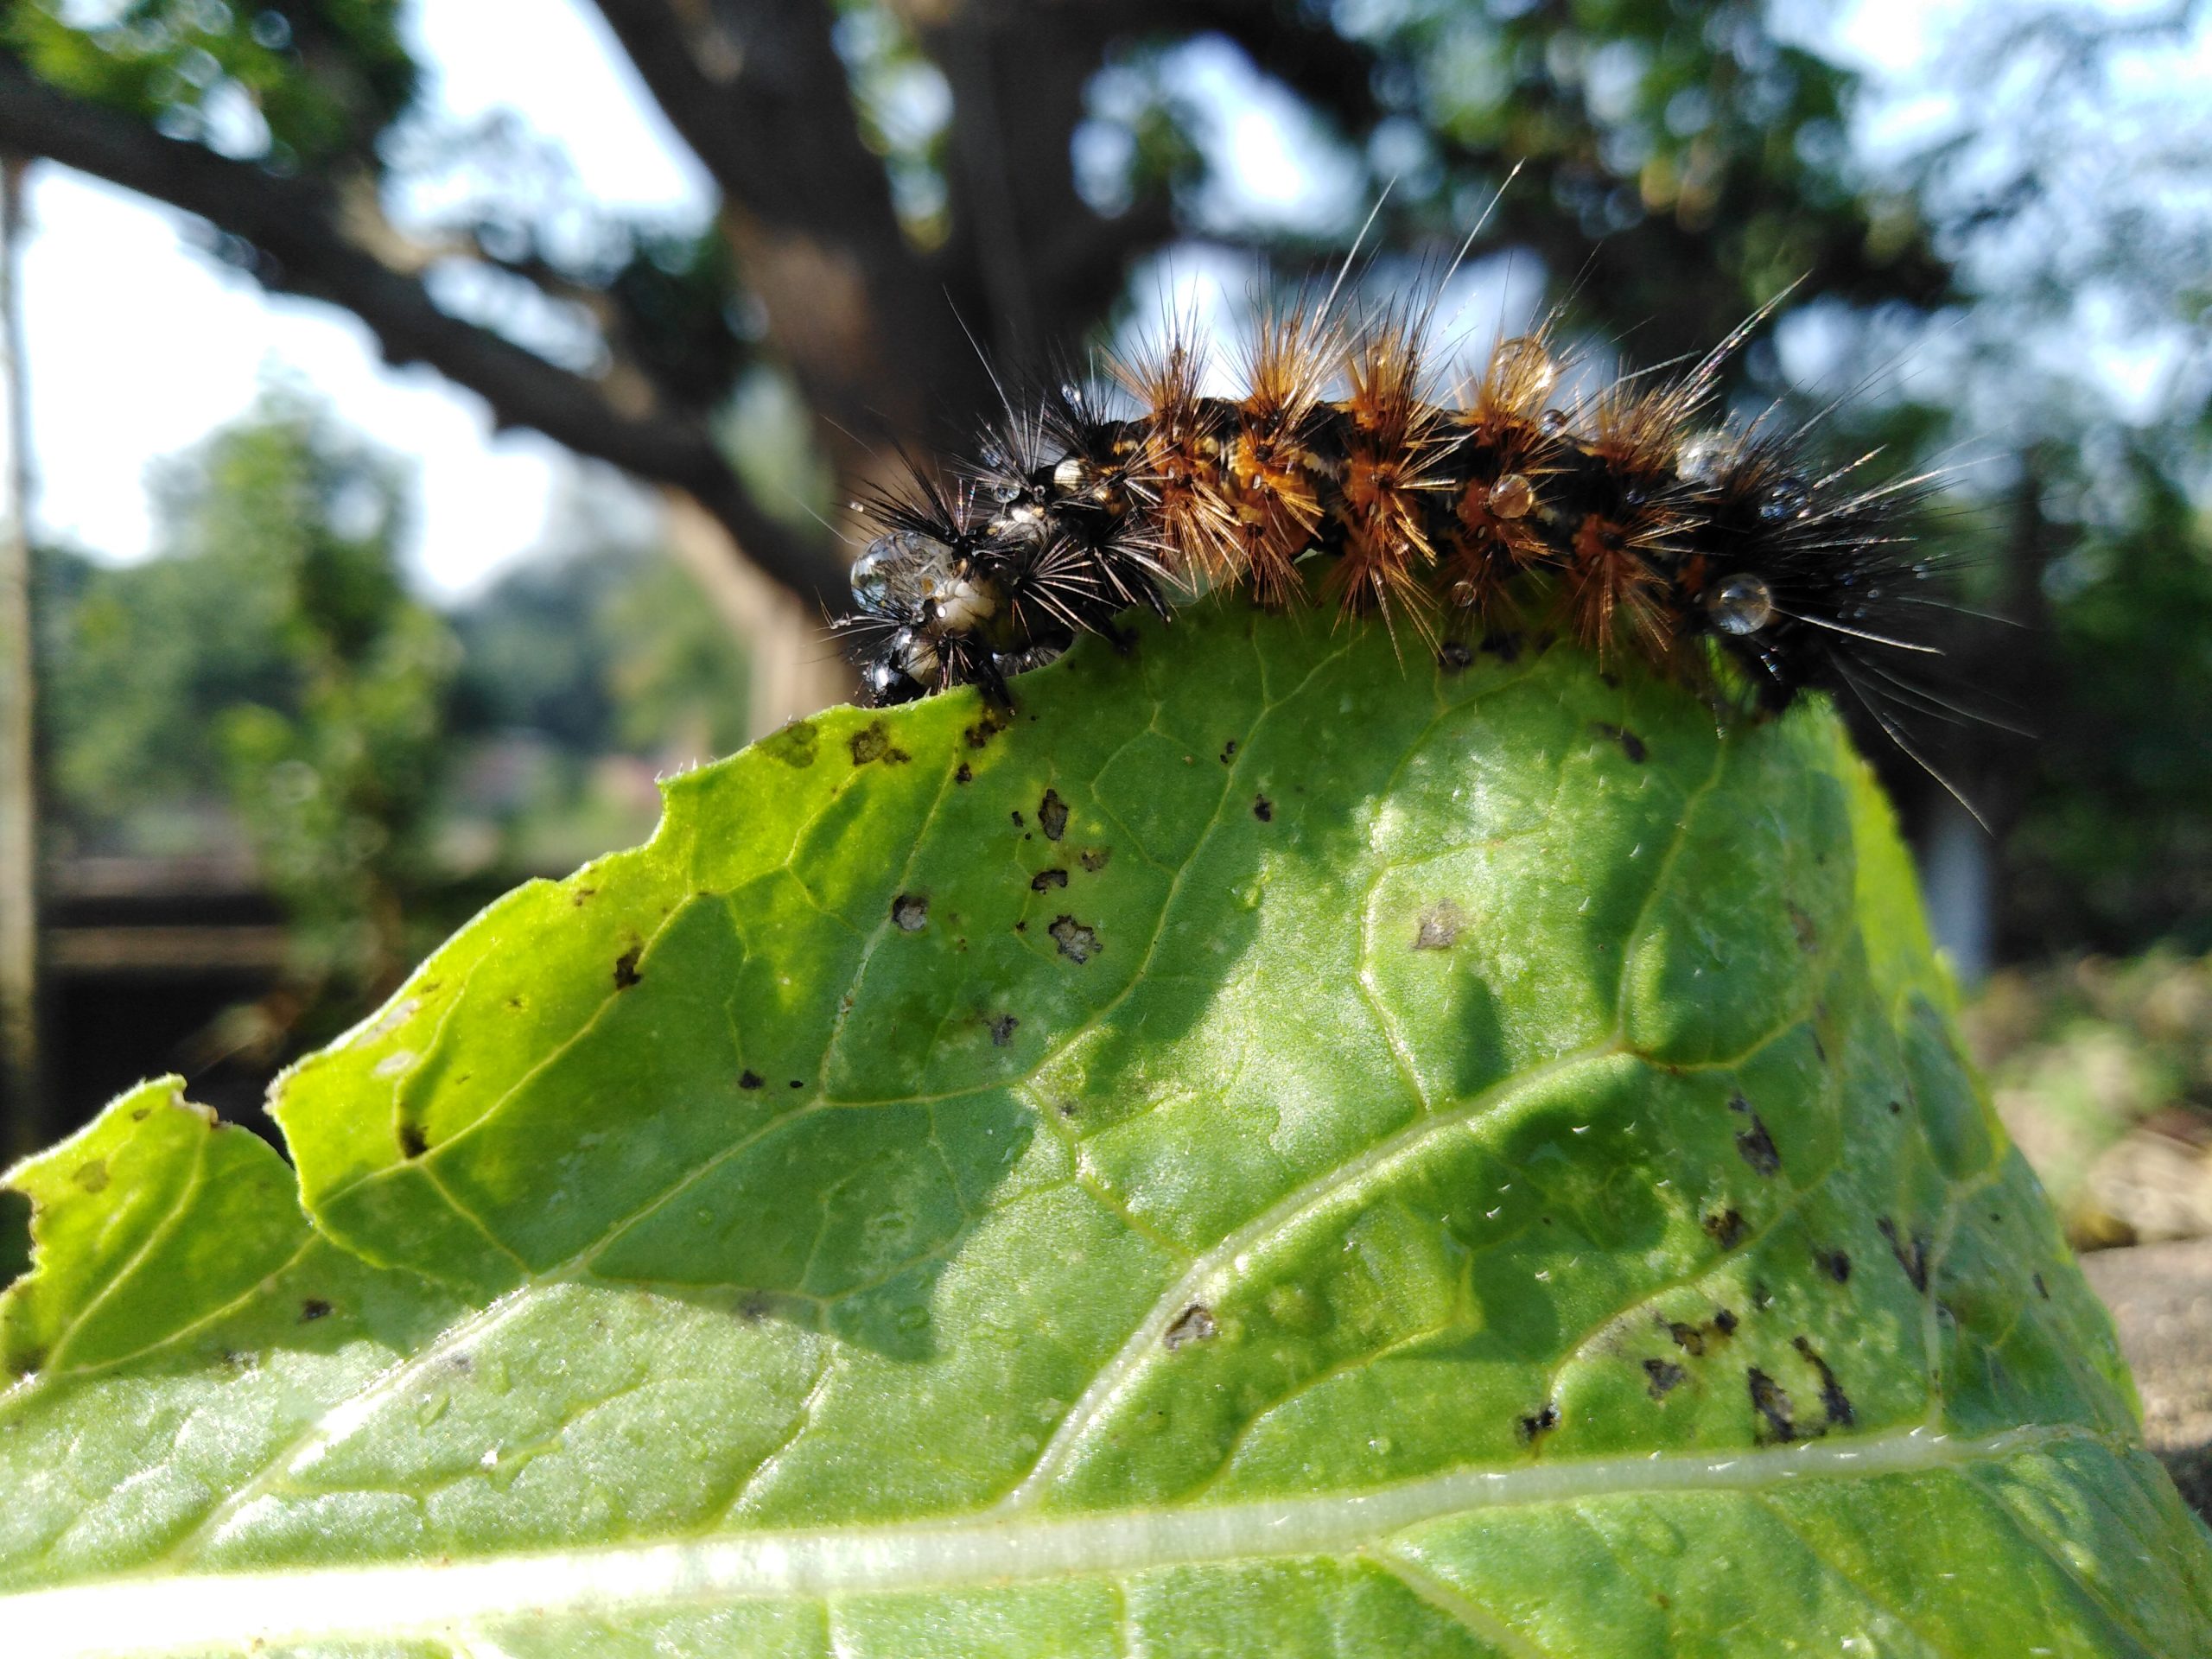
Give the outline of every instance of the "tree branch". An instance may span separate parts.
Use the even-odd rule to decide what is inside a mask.
[[[483,327],[449,315],[435,306],[416,272],[378,257],[351,228],[342,193],[325,179],[280,177],[156,133],[130,118],[60,93],[0,54],[0,149],[45,157],[173,205],[249,245],[252,274],[265,286],[329,302],[357,315],[375,334],[386,359],[395,365],[422,362],[485,398],[499,425],[532,428],[575,450],[650,480],[686,489],[727,525],[753,563],[818,608],[828,608],[844,588],[839,564],[830,552],[798,540],[751,499],[702,423],[695,418],[619,409],[594,381],[557,367]]]
[[[849,464],[866,469],[864,433],[912,438],[947,410],[964,416],[988,404],[989,382],[960,327],[960,316],[982,317],[983,293],[973,270],[932,264],[909,245],[897,219],[883,164],[861,142],[844,67],[832,40],[829,8],[818,0],[596,0],[598,7],[664,113],[722,189],[724,219],[747,283],[763,300],[776,343]]]

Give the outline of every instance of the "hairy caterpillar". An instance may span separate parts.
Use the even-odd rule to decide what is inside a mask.
[[[873,702],[890,704],[963,683],[1008,702],[1010,677],[1053,658],[1086,631],[1115,636],[1120,613],[1242,586],[1271,607],[1313,599],[1409,627],[1450,658],[1469,636],[1533,622],[1561,628],[1604,658],[1631,652],[1681,681],[1710,690],[1723,660],[1760,712],[1778,712],[1809,687],[1852,696],[1916,760],[1894,711],[1946,708],[1897,665],[1934,648],[1914,636],[1910,587],[1927,574],[1897,523],[1925,480],[1861,488],[1851,466],[1820,474],[1802,456],[1802,435],[1714,424],[1717,371],[1750,323],[1685,374],[1649,385],[1630,379],[1560,404],[1560,362],[1544,333],[1505,340],[1468,383],[1440,393],[1420,348],[1426,316],[1399,308],[1354,325],[1331,318],[1327,306],[1264,314],[1243,363],[1241,397],[1202,395],[1202,357],[1182,339],[1141,359],[1109,359],[1107,384],[1129,407],[1107,415],[1100,388],[1063,383],[1007,411],[951,481],[916,466],[910,486],[857,505],[879,530],[850,571],[857,612],[840,623]]]

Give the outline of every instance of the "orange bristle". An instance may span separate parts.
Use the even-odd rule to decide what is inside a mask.
[[[1224,492],[1219,407],[1200,397],[1204,360],[1185,338],[1176,333],[1148,359],[1109,359],[1110,373],[1147,411],[1147,434],[1137,470],[1155,509],[1158,540],[1179,577],[1193,588],[1224,585],[1237,575],[1243,556],[1236,516]]]
[[[1294,563],[1316,537],[1325,512],[1311,435],[1322,402],[1327,364],[1338,355],[1337,330],[1319,309],[1304,313],[1294,307],[1287,310],[1262,309],[1244,364],[1248,395],[1238,404],[1236,429],[1225,460],[1224,493],[1236,518],[1241,556],[1259,599],[1268,605],[1283,605],[1304,590]]]
[[[1453,603],[1488,619],[1509,610],[1508,586],[1518,574],[1552,557],[1541,530],[1544,481],[1558,471],[1559,435],[1545,420],[1559,369],[1541,332],[1505,340],[1493,352],[1481,379],[1465,390],[1458,419],[1465,434],[1459,460],[1465,478],[1447,534]]]
[[[1395,599],[1425,637],[1428,632],[1424,574],[1437,560],[1427,523],[1428,499],[1450,486],[1437,465],[1459,442],[1429,396],[1414,322],[1403,315],[1385,314],[1359,333],[1345,359],[1351,393],[1343,406],[1350,424],[1338,488],[1342,507],[1343,555],[1332,575],[1344,614],[1374,607],[1389,620]]]

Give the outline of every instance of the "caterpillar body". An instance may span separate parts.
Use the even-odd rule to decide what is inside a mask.
[[[1116,617],[1139,606],[1167,616],[1174,601],[1243,587],[1269,607],[1314,600],[1408,627],[1449,659],[1472,636],[1532,624],[1563,630],[1605,658],[1626,652],[1701,690],[1722,685],[1770,714],[1812,687],[1852,696],[1910,753],[1890,710],[1940,703],[1899,669],[1904,658],[1934,649],[1915,635],[1909,588],[1926,574],[1898,519],[1925,481],[1861,487],[1852,466],[1820,473],[1803,456],[1802,435],[1714,423],[1717,372],[1744,329],[1685,374],[1653,385],[1630,381],[1561,404],[1560,359],[1544,334],[1508,339],[1455,394],[1439,397],[1418,345],[1424,317],[1394,311],[1353,327],[1294,309],[1263,316],[1244,360],[1242,397],[1203,395],[1200,354],[1174,340],[1147,359],[1109,359],[1106,388],[1062,383],[1016,406],[982,436],[978,461],[945,478],[917,465],[910,485],[857,505],[878,531],[850,569],[856,613],[840,623],[872,702],[891,704],[966,683],[1005,703],[1014,676],[1053,658],[1084,632],[1119,637]],[[1116,391],[1128,408],[1101,412]]]

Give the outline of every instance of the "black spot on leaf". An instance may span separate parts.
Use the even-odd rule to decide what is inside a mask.
[[[1234,738],[1226,741],[1219,755],[1220,761],[1225,765],[1231,763],[1238,749],[1238,743]]]
[[[327,1300],[317,1298],[310,1298],[302,1300],[298,1322],[303,1324],[315,1322],[328,1316],[333,1311],[332,1304]]]
[[[1604,722],[1592,722],[1592,729],[1599,735],[1617,743],[1630,763],[1642,765],[1649,759],[1648,747],[1639,735],[1624,727]]]
[[[887,766],[906,764],[912,757],[893,743],[886,722],[879,719],[849,739],[849,747],[854,765],[859,766],[879,761]]]
[[[1852,1269],[1851,1259],[1847,1252],[1840,1249],[1815,1248],[1813,1259],[1820,1270],[1839,1284],[1847,1283]]]
[[[972,782],[974,775],[970,766],[963,760],[957,768],[954,776],[955,783],[960,785],[966,785]]]
[[[1446,640],[1439,649],[1437,658],[1439,668],[1447,674],[1456,674],[1464,671],[1472,664],[1474,658],[1472,651],[1463,642],[1457,640]]]
[[[993,1046],[1001,1048],[1010,1046],[1020,1021],[1017,1016],[1008,1014],[998,1016],[990,1022],[989,1029]]]
[[[1732,1249],[1745,1236],[1748,1228],[1743,1217],[1735,1209],[1731,1208],[1700,1217],[1700,1225],[1723,1250]]]
[[[925,895],[901,893],[893,898],[890,913],[893,924],[902,931],[917,932],[925,927],[928,913],[928,900]]]
[[[613,982],[618,991],[631,988],[641,982],[642,976],[639,966],[642,952],[642,945],[633,944],[614,962],[613,971]]]
[[[1049,841],[1058,842],[1064,836],[1069,817],[1069,808],[1054,790],[1048,789],[1045,793],[1038,809],[1039,823]]]
[[[429,1145],[425,1131],[420,1124],[410,1121],[401,1123],[398,1131],[398,1142],[404,1157],[411,1160],[420,1157],[429,1150]]]
[[[1005,715],[995,709],[987,709],[982,719],[964,729],[964,740],[969,747],[978,749],[985,747],[992,737],[1007,728],[1009,721]]]
[[[1417,925],[1416,935],[1412,948],[1417,950],[1448,950],[1453,946],[1464,925],[1464,917],[1458,906],[1447,899],[1433,905],[1421,913]]]
[[[1274,814],[1274,804],[1264,794],[1255,797],[1252,809],[1254,817],[1262,823],[1271,823]]]
[[[1694,1357],[1701,1357],[1719,1342],[1733,1335],[1738,1327],[1737,1317],[1726,1308],[1720,1308],[1711,1320],[1694,1325],[1683,1321],[1662,1321],[1677,1347]]]
[[[1878,1217],[1877,1226],[1890,1243],[1893,1255],[1916,1291],[1924,1294],[1928,1290],[1929,1240],[1923,1234],[1902,1235],[1891,1217]]]
[[[1536,1413],[1522,1416],[1517,1421],[1516,1427],[1519,1437],[1523,1442],[1532,1445],[1559,1425],[1560,1416],[1555,1403],[1547,1402]]]
[[[742,1072],[739,1080],[741,1089],[750,1090],[759,1090],[764,1086],[764,1079],[757,1073],[748,1069]]]
[[[1032,879],[1030,885],[1033,892],[1042,893],[1057,888],[1065,888],[1068,884],[1070,873],[1064,868],[1051,868],[1038,872]]]
[[[1212,1311],[1205,1303],[1193,1303],[1182,1311],[1163,1333],[1163,1344],[1171,1352],[1188,1344],[1210,1340],[1217,1335],[1217,1327]]]
[[[1087,873],[1096,874],[1106,868],[1111,857],[1111,848],[1082,851],[1078,861]]]
[[[2050,1294],[2041,1272],[2037,1272],[2032,1276],[2032,1285],[2041,1299],[2050,1300]]]
[[[1757,1113],[1751,1111],[1750,1128],[1736,1134],[1735,1142],[1739,1154],[1754,1172],[1764,1177],[1773,1177],[1782,1167],[1782,1158],[1769,1130]]]
[[[1854,1423],[1853,1408],[1830,1367],[1802,1334],[1793,1338],[1793,1347],[1817,1370],[1821,1382],[1821,1398],[1827,1426],[1831,1427],[1849,1427]]]
[[[1787,1391],[1760,1369],[1752,1366],[1745,1373],[1751,1404],[1761,1422],[1754,1424],[1754,1439],[1761,1444],[1792,1442],[1799,1437],[1794,1420],[1794,1406]]]
[[[1494,656],[1502,663],[1511,664],[1518,660],[1522,650],[1522,637],[1518,632],[1508,630],[1486,634],[1478,647],[1483,652]]]
[[[802,719],[791,722],[762,741],[759,747],[768,754],[798,769],[810,766],[817,759],[819,745],[819,731],[814,721]]]
[[[1095,930],[1065,914],[1057,918],[1047,930],[1055,941],[1061,954],[1079,964],[1086,963],[1103,948]]]
[[[1660,1358],[1647,1358],[1641,1362],[1647,1376],[1647,1388],[1652,1398],[1661,1399],[1686,1379],[1687,1373],[1682,1366]]]

